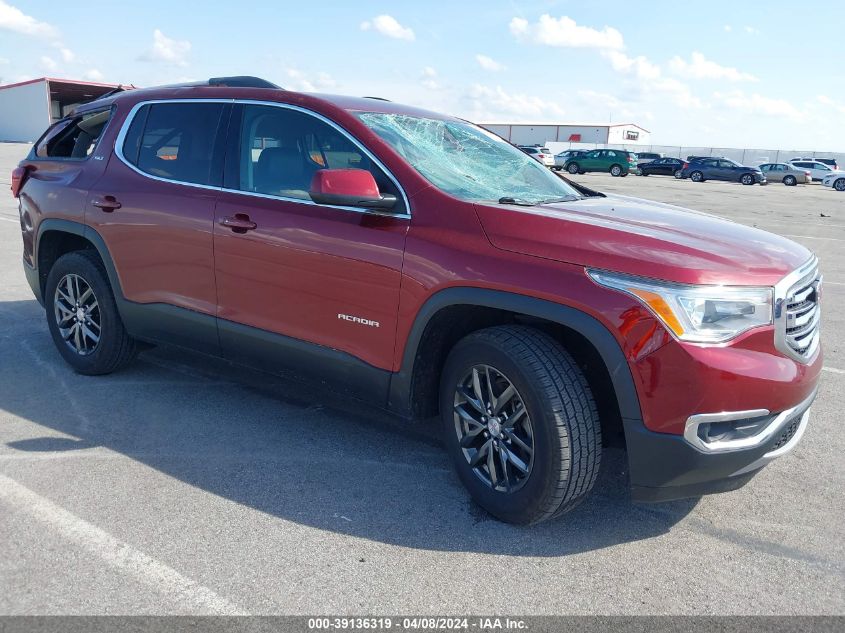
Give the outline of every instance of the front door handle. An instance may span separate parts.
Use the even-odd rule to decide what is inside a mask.
[[[112,212],[122,207],[121,203],[117,201],[115,197],[110,195],[106,195],[99,198],[95,198],[91,203],[95,207],[99,208],[105,212]]]
[[[253,230],[257,228],[257,224],[249,219],[249,215],[244,213],[237,213],[233,216],[229,217],[225,217],[220,220],[220,224],[231,229],[236,233],[244,233],[249,230]]]

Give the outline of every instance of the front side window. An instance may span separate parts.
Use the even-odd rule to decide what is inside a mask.
[[[81,160],[87,158],[94,150],[99,139],[107,124],[111,114],[111,110],[99,110],[61,121],[54,125],[39,142],[36,147],[36,157],[43,158],[76,159]]]
[[[392,211],[400,213],[404,211],[404,203],[400,192],[395,184],[380,167],[369,158],[365,151],[334,127],[310,114],[289,108],[259,105],[244,105],[239,136],[240,150],[239,189],[243,191],[311,201],[309,192],[315,172],[324,169],[362,169],[372,173],[381,194],[391,194],[397,197],[397,204]]]
[[[479,127],[463,121],[433,119],[398,114],[358,112],[357,117],[376,133],[425,178],[443,192],[466,201],[512,202],[530,204],[581,198],[579,192],[545,167],[499,137]]]
[[[209,185],[217,183],[221,177],[213,166],[214,146],[225,105],[221,103],[154,103],[143,107],[136,114],[125,137],[122,152],[125,159],[142,171],[154,176],[187,183]]]

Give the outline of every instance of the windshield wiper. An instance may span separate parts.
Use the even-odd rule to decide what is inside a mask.
[[[585,198],[578,196],[567,196],[565,197],[545,199],[539,202],[538,204],[548,204],[562,202],[568,202],[580,200]]]
[[[509,197],[505,196],[506,197],[501,197],[498,201],[499,204],[509,204],[523,206],[535,206],[536,203],[532,203],[520,198]]]

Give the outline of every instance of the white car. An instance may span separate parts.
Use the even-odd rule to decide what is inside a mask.
[[[548,148],[540,146],[518,146],[521,150],[545,166],[550,168],[555,166],[555,159],[551,152]]]
[[[822,184],[826,187],[831,187],[836,190],[841,192],[845,192],[845,171],[833,171],[822,179]]]
[[[820,181],[830,174],[835,171],[831,167],[823,163],[817,161],[809,160],[805,161],[792,159],[789,164],[796,168],[810,172],[812,179]],[[845,172],[837,172],[841,173],[845,174]]]

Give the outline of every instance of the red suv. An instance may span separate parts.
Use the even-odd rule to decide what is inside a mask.
[[[336,385],[359,398],[413,420],[440,417],[445,445],[464,484],[478,503],[503,521],[531,524],[573,508],[594,486],[604,445],[625,442],[634,500],[666,500],[738,488],[765,464],[795,447],[807,425],[823,359],[819,344],[819,269],[813,253],[782,237],[668,205],[604,195],[559,177],[496,135],[462,120],[382,100],[292,93],[257,79],[244,77],[125,92],[94,101],[50,127],[12,176],[13,194],[19,198],[26,276],[46,312],[50,332],[62,357],[81,374],[103,374],[120,369],[150,342],[174,344],[265,369],[292,368]]]

